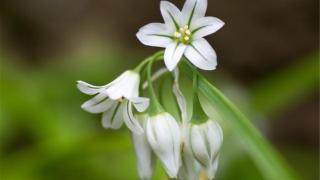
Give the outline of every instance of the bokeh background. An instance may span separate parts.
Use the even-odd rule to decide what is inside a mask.
[[[135,160],[129,133],[125,127],[118,131],[104,130],[100,124],[100,116],[87,113],[80,109],[80,104],[89,98],[76,90],[75,82],[80,79],[97,85],[109,82],[123,71],[134,67],[143,59],[159,49],[142,46],[134,35],[140,27],[150,22],[161,22],[158,0],[0,0],[0,7],[0,93],[0,180],[32,180],[81,179],[85,180],[120,179],[126,180],[137,179]],[[317,180],[319,168],[318,160],[319,142],[318,136],[319,126],[318,65],[319,57],[319,27],[318,0],[270,0],[266,1],[236,0],[210,0],[207,15],[218,17],[226,22],[225,28],[207,38],[217,51],[219,64],[217,71],[204,73],[212,83],[226,94],[251,120],[264,134],[289,163],[303,180]],[[217,180],[255,180],[262,179],[261,173],[234,137],[225,131],[226,136],[221,158],[221,164]],[[166,179],[162,169],[158,166],[155,179]],[[172,1],[181,7],[183,0]]]

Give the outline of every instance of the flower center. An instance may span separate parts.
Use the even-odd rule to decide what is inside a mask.
[[[190,41],[192,36],[192,32],[190,30],[188,25],[183,26],[185,27],[180,27],[178,32],[177,30],[174,34],[175,39],[185,44],[188,44]]]

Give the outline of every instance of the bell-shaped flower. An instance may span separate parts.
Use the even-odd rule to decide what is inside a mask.
[[[106,85],[102,86],[95,86],[82,81],[78,81],[77,84],[78,89],[82,92],[89,95],[95,95],[93,98],[87,101],[80,106],[88,112],[93,113],[102,113],[102,125],[106,128],[119,129],[122,125],[124,121],[128,128],[133,132],[140,134],[143,132],[143,129],[137,120],[134,116],[132,106],[133,105],[137,111],[142,112],[146,110],[149,105],[149,99],[142,97],[138,97],[139,89],[140,78],[139,74],[133,71],[126,71],[120,75],[120,76],[110,83]]]
[[[205,13],[207,8],[207,0],[186,0],[186,1],[181,12],[174,4],[167,1],[161,1],[159,6],[165,23],[151,23],[141,28],[137,34],[137,38],[145,45],[165,48],[164,60],[168,70],[172,71],[177,65],[183,55],[194,65],[200,69],[207,70],[214,70],[217,65],[217,57],[215,52],[211,45],[203,38],[206,36],[216,32],[224,25],[224,22],[214,17],[205,17]]]
[[[138,169],[139,176],[141,180],[151,180],[153,175],[155,163],[155,158],[151,148],[147,140],[147,138],[145,132],[141,134],[132,133],[132,139],[136,156]],[[146,115],[138,115],[137,117],[143,124],[147,117]]]
[[[185,180],[194,180],[199,179],[200,171],[201,171],[201,167],[200,165],[193,156],[188,147],[181,151],[181,160],[182,164],[179,171],[178,178],[178,179]]]
[[[148,117],[146,124],[146,132],[148,141],[152,148],[155,153],[160,160],[163,166],[170,178],[175,178],[177,177],[180,165],[180,129],[178,124],[174,118],[168,113],[164,112],[165,113],[160,113],[151,117]]]
[[[223,135],[222,130],[220,126],[216,121],[208,120],[207,122],[200,124],[194,124],[190,123],[188,135],[188,140],[190,147],[192,153],[196,160],[207,170],[207,175],[211,180],[214,176],[217,169],[218,163],[218,154],[220,150],[223,140]]]
[[[201,171],[201,167],[200,165],[194,157],[191,151],[190,146],[188,141],[186,141],[186,138],[182,138],[181,143],[181,161],[182,163],[179,171],[178,178],[178,179],[185,180],[194,180],[199,179],[200,171]],[[182,125],[182,131],[183,136],[187,137],[188,136],[187,133],[188,133],[184,127]]]

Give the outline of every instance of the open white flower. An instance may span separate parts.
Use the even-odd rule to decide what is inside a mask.
[[[146,136],[145,132],[141,134],[132,133],[132,139],[136,156],[138,169],[139,176],[141,180],[151,180],[154,170],[155,162],[155,158]],[[146,115],[140,115],[136,117],[143,123],[144,123],[147,117]]]
[[[188,138],[189,143],[191,151],[196,160],[205,168],[206,168],[208,177],[211,179],[214,177],[216,170],[217,172],[218,160],[218,154],[220,150],[223,140],[223,135],[222,130],[220,126],[217,122],[210,120],[206,122],[201,124],[190,124]]]
[[[134,116],[132,110],[132,104],[136,109],[137,111],[142,112],[148,108],[149,104],[149,99],[142,97],[138,97],[140,78],[139,74],[133,71],[126,71],[120,75],[120,76],[110,83],[106,85],[102,86],[95,86],[82,81],[78,81],[77,84],[78,89],[82,92],[89,95],[95,95],[93,98],[83,103],[81,107],[88,112],[93,113],[103,113],[102,118],[102,125],[106,128],[119,129],[122,125],[124,121],[128,128],[135,133],[140,134],[143,132],[143,129],[139,123]]]
[[[146,132],[148,141],[152,148],[155,153],[162,163],[166,171],[170,178],[175,178],[177,177],[180,165],[180,129],[178,124],[174,118],[168,113],[161,113],[154,116],[148,118],[146,125]]]
[[[204,70],[214,70],[217,65],[217,59],[215,51],[207,41],[202,37],[204,37],[213,33],[220,29],[225,23],[214,17],[204,17],[207,7],[207,0],[187,0],[181,12],[174,4],[167,1],[161,1],[160,6],[161,12],[165,23],[151,23],[141,28],[137,34],[137,38],[144,44],[150,46],[166,48],[164,56],[164,60],[167,67],[171,72],[176,67],[183,55],[193,64],[197,67]]]

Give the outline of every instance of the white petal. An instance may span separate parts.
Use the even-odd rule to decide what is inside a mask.
[[[177,67],[174,71],[174,81],[172,89],[174,94],[175,94],[180,111],[182,119],[182,122],[185,123],[188,121],[187,104],[185,96],[183,94],[180,89],[179,84],[179,70]]]
[[[182,161],[182,165],[179,171],[178,179],[187,180],[194,180],[199,179],[199,176],[201,168],[200,164],[198,163],[191,153],[188,145],[186,145],[182,147],[184,148],[181,155]]]
[[[190,146],[191,151],[194,156],[198,161],[201,164],[206,167],[208,167],[211,161],[208,150],[209,145],[205,138],[207,138],[206,137],[201,126],[199,125],[192,125],[190,128],[189,140]]]
[[[182,16],[180,11],[176,6],[171,3],[167,1],[161,1],[160,3],[160,7],[161,13],[166,24],[168,28],[169,29],[173,32],[177,30],[178,30],[181,25],[181,18]]]
[[[144,45],[156,47],[165,47],[169,45],[172,41],[172,37],[173,32],[170,32],[165,24],[159,23],[151,23],[142,27],[136,35],[140,42],[144,44]]]
[[[140,134],[144,132],[144,131],[139,122],[134,116],[132,110],[132,103],[129,101],[125,101],[124,103],[125,105],[123,107],[123,115],[124,121],[128,128],[134,133]]]
[[[189,46],[188,47],[185,52],[185,55],[190,62],[194,65],[200,69],[205,70],[213,70],[216,68],[217,64],[217,58],[216,54],[214,50],[211,46],[205,39],[201,38],[191,43],[193,44]]]
[[[122,110],[121,106],[123,106],[124,105],[119,102],[115,102],[112,107],[103,113],[102,118],[102,123],[103,127],[107,129],[109,128],[114,129],[118,129],[122,126],[123,122]]]
[[[103,93],[100,93],[91,99],[82,104],[81,107],[82,108],[86,111],[92,113],[101,113],[107,110],[113,105],[114,102],[115,101],[107,97],[107,95]]]
[[[116,100],[121,98],[122,97],[129,99],[129,98],[138,97],[138,92],[139,88],[140,78],[139,74],[136,73],[132,71],[127,71],[121,75],[122,77],[119,81],[115,83],[106,90],[110,98]]]
[[[90,84],[83,81],[77,81],[77,86],[80,91],[84,93],[89,95],[93,95],[98,93],[106,87],[104,86],[95,86]]]
[[[150,102],[149,98],[141,97],[135,97],[137,98],[133,98],[129,99],[137,110],[137,111],[141,112],[145,111],[148,108],[149,104],[149,100]]]
[[[216,32],[217,31],[224,26],[225,23],[219,19],[214,17],[203,17],[198,19],[192,23],[191,28],[192,28],[191,31],[194,32],[193,39],[199,39],[206,36]]]
[[[218,170],[219,160],[219,155],[218,155],[207,169],[207,175],[209,179],[214,179],[217,171]]]
[[[169,71],[172,71],[177,65],[183,55],[184,52],[186,48],[186,45],[181,43],[176,42],[172,42],[166,49],[165,51],[164,58],[165,64]]]
[[[221,128],[219,124],[215,121],[209,120],[206,124],[206,131],[209,144],[210,150],[211,152],[210,157],[212,160],[216,158],[217,154],[218,154],[222,145],[223,139],[223,133]]]
[[[155,158],[153,154],[150,146],[147,140],[146,135],[145,133],[140,134],[132,133],[132,138],[137,161],[138,170],[140,179],[147,180],[151,180],[153,174],[155,162]]]
[[[198,18],[204,17],[205,14],[207,9],[207,0],[187,0],[184,5],[183,9],[182,10],[182,15],[184,19],[184,23],[189,25],[193,22],[192,21],[199,19]]]
[[[102,92],[114,84],[118,82],[124,77],[125,73],[122,74],[114,80],[108,84],[107,84],[103,86],[95,86],[90,84],[83,81],[77,81],[77,86],[80,91],[86,94],[91,95],[98,94],[96,93]]]

